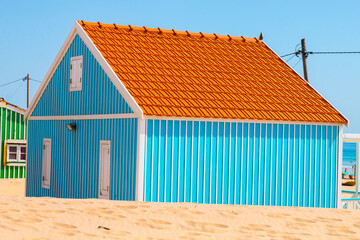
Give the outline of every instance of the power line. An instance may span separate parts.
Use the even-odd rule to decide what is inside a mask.
[[[10,99],[14,99],[13,98],[20,88],[21,86],[22,88],[22,82],[18,87],[10,96],[11,96]]]
[[[24,80],[24,78],[20,78],[20,79],[9,82],[1,85],[0,86],[1,87],[14,83],[19,81]]]
[[[360,51],[353,51],[345,52],[347,51],[342,52],[338,52],[336,51],[332,52],[326,51],[315,51],[317,52],[312,51],[308,51],[306,52],[307,56],[309,54],[360,54]],[[297,55],[302,52],[300,50],[298,51],[280,56],[281,58],[292,55]]]
[[[295,54],[301,53],[299,52],[301,51],[297,51],[292,53],[290,53],[279,57],[281,57],[281,58]]]
[[[354,52],[307,52],[307,54],[359,54],[360,52],[352,51]]]
[[[26,79],[27,83],[27,107],[29,107],[29,94],[30,96],[29,91],[30,87],[29,84],[30,80],[32,81],[41,83],[41,81],[34,79],[30,79],[29,74],[28,74],[24,77],[10,82],[0,85],[0,87],[6,86],[17,82],[20,81],[25,81]],[[22,85],[20,84],[16,89],[12,95],[13,97],[16,94]]]
[[[0,86],[1,87],[15,83],[19,81],[24,80],[22,81],[26,80],[26,77],[25,77],[23,78],[22,78],[12,81],[9,82],[1,85]],[[41,83],[42,81],[30,78],[31,81],[33,81]]]
[[[307,57],[311,54],[360,54],[360,51],[307,51],[306,49],[305,38],[301,39],[301,49],[297,50],[297,46],[298,48],[299,44],[295,47],[295,52],[289,53],[281,56],[281,58],[287,57],[288,56],[292,56],[285,61],[288,62],[295,56],[299,57],[300,58],[298,62],[291,68],[293,68],[299,63],[302,58],[303,62],[304,78],[307,82],[309,81],[308,77],[307,64]],[[301,53],[301,59],[299,56]]]
[[[298,61],[292,68],[296,68],[294,67],[298,65],[297,64],[302,60],[300,58]]]
[[[41,83],[42,81],[30,78],[31,81],[33,81]]]
[[[295,54],[287,60],[285,61],[287,62],[291,61],[290,60],[296,56]]]

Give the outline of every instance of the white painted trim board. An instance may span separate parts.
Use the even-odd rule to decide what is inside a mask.
[[[138,119],[137,148],[136,172],[136,193],[135,200],[138,201],[144,201],[143,193],[144,187],[144,175],[145,145],[145,135],[146,137],[145,128],[145,120],[143,119]]]
[[[132,113],[128,113],[124,114],[108,114],[88,115],[74,115],[54,116],[31,116],[27,119],[32,120],[82,120],[101,119],[117,119],[132,118],[136,118],[137,116],[136,114]]]

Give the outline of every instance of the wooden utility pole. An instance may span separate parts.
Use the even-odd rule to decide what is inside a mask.
[[[303,65],[304,77],[304,79],[308,82],[309,82],[308,78],[307,63],[307,56],[306,47],[305,38],[304,38],[302,39],[301,40],[301,49]]]
[[[360,54],[360,51],[311,51],[307,52],[306,49],[305,37],[304,39],[301,39],[301,50],[296,50],[296,52],[291,53],[281,56],[281,58],[287,57],[288,56],[292,56],[292,57],[287,60],[286,62],[293,58],[293,54],[294,55],[298,57],[300,57],[299,56],[301,52],[303,64],[304,80],[307,80],[305,81],[309,82],[307,64],[307,58],[309,54]],[[298,64],[296,63],[294,67],[293,68]],[[298,44],[296,47],[297,48]]]
[[[29,82],[30,78],[28,73],[26,77],[27,81],[27,109],[29,106]]]

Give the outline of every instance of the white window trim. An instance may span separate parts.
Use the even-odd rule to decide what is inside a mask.
[[[137,115],[134,113],[122,113],[120,114],[105,114],[85,115],[73,115],[53,116],[31,116],[27,119],[32,120],[79,120],[98,119],[120,119],[133,118],[137,118]]]
[[[83,56],[81,55],[79,56],[71,57],[70,62],[70,72],[69,87],[70,92],[77,91],[82,91],[83,73]],[[81,60],[81,65],[79,71],[80,78],[77,86],[76,83],[74,83],[74,79],[72,79],[73,75],[72,73],[74,70],[72,67],[74,61],[79,61],[77,60]],[[72,81],[73,83],[71,83]]]
[[[45,188],[50,189],[51,170],[51,139],[49,138],[44,138],[43,141],[43,145],[42,150],[43,154],[42,169],[42,187]],[[46,159],[48,162],[50,168],[49,177],[48,181],[44,181],[44,177],[46,173],[43,171],[46,171],[46,169],[44,169],[44,163]],[[45,155],[44,156],[44,151],[45,145],[49,145],[50,156],[49,159],[47,160]]]
[[[15,162],[13,161],[9,163],[8,161],[9,155],[9,146],[14,146],[19,147],[17,146],[22,146],[27,148],[27,142],[26,140],[18,139],[7,139],[6,141],[5,139],[4,150],[4,158],[3,162],[5,166],[24,166],[26,165],[27,157],[27,152],[25,161],[21,162]],[[17,159],[19,155],[19,149],[17,149]]]
[[[6,145],[6,165],[9,166],[25,166],[26,164],[27,157],[25,151],[25,156],[26,156],[25,160],[21,160],[21,147],[27,147],[26,144],[22,144],[10,143]],[[14,160],[10,160],[9,157],[10,153],[9,148],[11,147],[16,147],[16,159]]]

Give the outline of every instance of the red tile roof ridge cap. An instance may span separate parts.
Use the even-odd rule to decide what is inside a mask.
[[[178,36],[176,35],[198,38],[212,39],[216,40],[219,39],[232,41],[251,42],[261,42],[263,41],[255,37],[253,38],[240,36],[220,35],[215,33],[211,34],[199,32],[180,31],[173,29],[163,29],[159,27],[157,28],[149,28],[144,26],[142,27],[137,27],[130,25],[119,25],[115,23],[109,24],[98,22],[87,22],[83,20],[79,20],[78,22],[82,27],[87,26],[93,26],[101,28],[110,28],[118,30],[126,30],[134,32],[155,33],[171,35]]]

